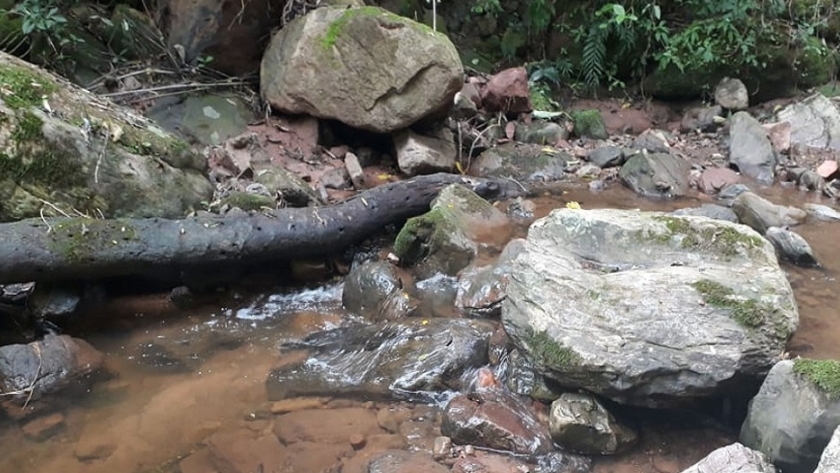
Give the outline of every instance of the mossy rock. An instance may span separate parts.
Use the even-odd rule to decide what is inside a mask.
[[[247,211],[255,211],[263,209],[274,209],[276,205],[275,200],[267,196],[245,192],[234,191],[221,200],[221,204]]]
[[[840,361],[832,360],[825,360],[801,359],[794,360],[793,371],[802,376],[815,386],[828,395],[831,399],[840,399]]]
[[[0,222],[41,216],[41,210],[47,215],[78,212],[109,217],[178,217],[210,200],[214,188],[203,172],[206,168],[204,158],[179,139],[164,132],[145,119],[76,87],[64,80],[10,55],[0,54],[0,112],[0,180],[7,183],[0,196]],[[44,113],[46,103],[53,113]]]
[[[571,115],[574,125],[574,132],[577,136],[595,139],[606,139],[609,137],[603,117],[598,110],[593,109],[589,110],[572,111]]]

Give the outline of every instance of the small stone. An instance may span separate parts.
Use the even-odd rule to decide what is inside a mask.
[[[652,153],[669,153],[671,149],[668,137],[662,130],[649,129],[638,136],[634,141],[633,146],[638,149],[644,149]]]
[[[826,160],[818,166],[816,172],[824,179],[830,179],[833,177],[835,177],[838,171],[838,165],[837,161],[833,160]]]
[[[501,71],[491,77],[485,87],[481,97],[483,106],[487,112],[521,113],[530,112],[533,108],[531,104],[527,70],[523,67],[516,67]]]
[[[83,436],[77,443],[74,453],[77,459],[81,461],[100,460],[110,457],[117,448],[116,443],[110,442],[105,439],[99,439],[89,436]]]
[[[366,444],[366,438],[362,434],[356,433],[349,436],[349,441],[354,450],[359,450],[363,448]]]
[[[814,171],[810,170],[806,170],[799,176],[798,181],[799,187],[802,189],[811,191],[815,190],[819,190],[822,186],[824,182],[823,178],[819,174]]]
[[[738,79],[730,78],[723,78],[715,89],[714,97],[717,104],[726,109],[734,111],[745,110],[749,105],[749,98],[748,91],[743,82]]]
[[[593,164],[587,164],[580,167],[575,173],[579,178],[587,180],[593,180],[598,178],[602,169],[598,166]]]
[[[451,456],[452,445],[452,441],[450,437],[444,436],[439,436],[435,438],[433,446],[433,458],[438,461],[447,458]]]
[[[698,186],[701,191],[707,194],[715,194],[721,190],[739,182],[741,178],[739,174],[732,170],[727,168],[709,168],[702,172],[698,181]]]
[[[42,441],[52,436],[62,429],[65,425],[65,416],[59,412],[48,416],[38,418],[29,422],[21,428],[25,436],[36,441]]]
[[[365,178],[363,169],[358,157],[353,152],[347,152],[344,159],[346,169],[354,186],[358,190],[365,189]]]
[[[463,449],[465,455],[469,455],[470,456],[475,455],[475,450],[474,446],[470,445],[466,445]]]
[[[624,154],[621,148],[614,146],[604,146],[595,149],[591,152],[589,154],[587,158],[589,162],[603,168],[619,166],[624,162]]]

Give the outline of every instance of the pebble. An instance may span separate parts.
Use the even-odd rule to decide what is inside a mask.
[[[451,456],[452,442],[451,438],[446,436],[439,436],[435,438],[433,448],[433,458],[436,460],[441,460],[447,458]]]
[[[349,441],[354,450],[359,450],[363,448],[366,444],[366,438],[361,434],[357,433],[353,434],[349,437]]]
[[[65,426],[65,416],[60,413],[55,413],[44,417],[40,417],[29,422],[21,428],[25,436],[36,441],[42,441],[54,435]]]

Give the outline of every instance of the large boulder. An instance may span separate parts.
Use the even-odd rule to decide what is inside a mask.
[[[619,176],[624,184],[639,194],[647,197],[666,198],[674,198],[683,196],[688,191],[690,164],[686,160],[668,153],[656,153],[650,154],[643,152],[633,156],[626,161],[619,171]]]
[[[762,452],[785,473],[812,473],[818,465],[822,453],[840,423],[840,362],[798,359],[782,361],[775,365],[766,378],[759,392],[750,403],[748,414],[741,429],[740,440],[744,445]]]
[[[730,132],[729,160],[731,165],[735,165],[741,173],[763,184],[769,184],[773,182],[775,174],[776,155],[767,132],[758,121],[746,112],[742,111],[734,114],[731,119]]]
[[[678,406],[704,397],[737,394],[748,386],[755,386],[770,368],[798,325],[798,312],[792,290],[778,263],[772,245],[746,226],[701,217],[669,215],[657,212],[558,209],[532,225],[522,250],[513,256],[501,317],[510,337],[542,374],[569,388],[582,388],[624,404],[654,407]]]
[[[817,469],[814,473],[832,473],[840,471],[840,426],[834,432],[828,445],[823,452],[820,462]]]
[[[724,447],[718,448],[697,463],[682,472],[683,473],[776,473],[776,469],[763,454],[750,449],[738,443],[735,443]]]
[[[343,7],[323,7],[291,22],[273,38],[263,58],[261,69],[261,89],[263,97],[277,111],[338,120],[353,127],[384,133],[405,128],[425,117],[448,108],[463,84],[463,67],[456,49],[446,36],[426,26],[376,7],[347,8]]]
[[[71,215],[76,211],[108,217],[179,217],[212,197],[213,186],[203,172],[206,167],[205,159],[181,140],[167,133],[142,117],[115,105],[13,56],[0,52],[0,144],[0,222],[54,214],[54,208]]]
[[[836,104],[821,94],[815,94],[800,102],[793,103],[778,112],[777,116],[780,121],[790,123],[790,141],[792,145],[809,148],[840,150],[840,110]]]

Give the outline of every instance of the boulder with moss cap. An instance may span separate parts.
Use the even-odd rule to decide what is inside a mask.
[[[290,23],[272,38],[261,65],[261,89],[263,97],[275,110],[293,114],[306,114],[322,118],[335,119],[353,127],[384,133],[405,128],[426,117],[447,110],[463,83],[463,68],[457,50],[447,37],[422,24],[375,7],[348,8],[342,7],[321,7]]]
[[[834,431],[840,424],[840,362],[829,360],[796,359],[781,361],[774,366],[764,381],[758,393],[750,402],[748,414],[741,429],[740,440],[744,445],[762,452],[785,473],[812,473],[818,465],[820,458]]]
[[[9,221],[59,212],[73,214],[77,211],[91,215],[110,217],[179,217],[210,200],[214,188],[204,173],[206,162],[200,154],[191,150],[185,142],[165,132],[143,117],[117,106],[17,58],[0,52],[0,138],[0,221]]]
[[[621,403],[649,407],[679,407],[703,398],[739,394],[739,389],[759,383],[798,326],[798,313],[793,292],[769,242],[744,225],[693,216],[676,216],[655,212],[559,209],[532,224],[522,249],[503,262],[510,269],[502,309],[502,322],[511,339],[541,374],[567,388],[584,389]]]

